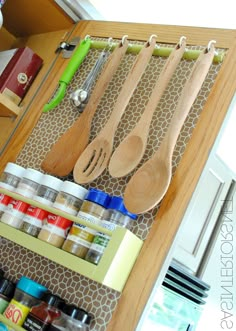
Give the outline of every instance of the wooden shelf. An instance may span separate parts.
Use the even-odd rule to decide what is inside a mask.
[[[17,106],[17,105],[4,95],[0,93],[0,117],[7,117],[18,116],[20,111],[20,107]]]
[[[95,265],[84,260],[76,256],[29,235],[4,223],[0,222],[0,235],[5,238],[16,243],[69,269],[79,273],[97,282],[121,292],[126,282],[142,246],[143,242],[127,229],[118,226],[113,233],[101,227],[80,220],[79,222],[104,233],[111,235],[111,238],[107,247],[98,265]],[[0,189],[0,192],[16,199],[24,201],[30,204],[41,208],[53,213],[67,218],[73,221],[79,220],[76,217],[54,208],[46,206],[40,203],[4,189]]]

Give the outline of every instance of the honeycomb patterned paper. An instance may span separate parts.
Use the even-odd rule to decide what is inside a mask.
[[[61,296],[67,301],[75,304],[88,311],[94,316],[92,325],[90,329],[94,331],[105,331],[120,297],[120,293],[93,281],[13,243],[2,238],[0,242],[1,262],[0,266],[5,272],[6,276],[15,281],[23,274],[36,280],[48,287],[52,292]],[[42,161],[52,145],[73,123],[80,115],[79,111],[73,108],[69,96],[70,92],[81,86],[92,68],[101,51],[102,50],[91,49],[69,86],[66,95],[60,104],[53,110],[48,113],[43,113],[29,138],[17,159],[16,163],[25,167],[30,167],[42,171],[40,167]],[[177,69],[156,110],[151,124],[148,142],[145,154],[139,166],[151,157],[158,147],[166,132],[182,89],[191,71],[194,61],[182,60]],[[153,56],[126,109],[115,134],[114,149],[136,124],[145,108],[155,83],[167,58]],[[98,134],[108,118],[127,75],[137,55],[131,54],[126,54],[112,80],[104,94],[93,119],[90,137],[90,141]],[[213,84],[221,65],[213,63],[197,98],[191,109],[179,136],[175,149],[173,159],[173,175],[178,165]],[[85,188],[95,187],[112,195],[123,195],[125,187],[135,170],[128,176],[121,178],[111,178],[107,170],[98,178]],[[150,211],[139,216],[131,230],[136,235],[145,241],[158,209],[158,205]],[[73,177],[71,173],[70,175],[61,179],[73,181]],[[192,47],[192,49],[202,49],[206,46]],[[97,37],[96,40],[104,40]],[[171,47],[175,45],[164,45]],[[137,43],[141,42],[131,41]]]

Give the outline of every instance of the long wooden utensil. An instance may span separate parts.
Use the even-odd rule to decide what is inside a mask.
[[[50,151],[49,151],[41,165],[42,169],[48,173],[60,176],[66,176],[71,172],[78,158],[88,144],[92,120],[98,105],[103,95],[128,48],[128,42],[127,38],[123,38],[121,42],[116,47],[109,57],[99,77],[87,104],[83,112],[80,116],[74,123],[58,140],[52,147]]]
[[[185,37],[182,37],[180,41],[172,51],[161,72],[145,109],[140,119],[134,128],[125,138],[115,150],[109,162],[109,171],[111,176],[116,177],[121,177],[126,175],[132,171],[140,162],[144,154],[147,143],[150,124],[154,113],[159,102],[179,63],[183,55],[186,46]]]
[[[145,212],[151,209],[161,201],[169,186],[172,174],[172,158],[175,145],[181,129],[190,109],[196,98],[208,72],[212,62],[215,50],[214,47],[213,42],[210,42],[208,47],[200,54],[184,87],[175,111],[165,137],[157,151],[147,162],[143,164],[131,178],[125,189],[124,196],[124,203],[129,211],[137,214]]]
[[[111,155],[113,147],[114,135],[119,122],[128,103],[144,72],[151,57],[156,44],[156,36],[151,36],[149,41],[144,46],[138,55],[124,83],[120,93],[117,99],[110,117],[103,128],[97,136],[87,147],[76,162],[74,169],[74,180],[79,183],[88,183],[95,179],[103,172],[107,165]]]

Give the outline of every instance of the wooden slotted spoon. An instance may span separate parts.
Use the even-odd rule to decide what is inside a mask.
[[[144,72],[151,57],[156,44],[156,36],[152,35],[137,56],[131,69],[127,76],[113,109],[110,117],[103,128],[97,136],[87,147],[76,162],[74,169],[74,180],[78,183],[89,183],[100,175],[106,167],[109,161],[113,147],[114,135],[119,122],[128,103]]]
[[[172,158],[174,149],[179,133],[192,105],[193,104],[209,70],[213,59],[215,49],[214,49],[213,40],[203,52],[202,52],[194,65],[190,75],[184,87],[167,132],[159,148],[149,160],[143,164],[131,178],[125,189],[124,196],[124,203],[129,211],[137,214],[145,212],[151,209],[161,201],[169,186],[172,174]]]
[[[127,50],[129,44],[126,35],[116,47],[109,57],[104,67],[85,108],[83,112],[80,116],[74,123],[58,140],[52,147],[50,151],[49,151],[41,165],[42,169],[47,172],[59,176],[66,176],[71,172],[78,158],[88,144],[92,120],[98,105],[103,95]]]
[[[109,171],[111,176],[116,177],[121,177],[126,175],[132,171],[140,162],[144,154],[147,143],[150,124],[154,113],[158,104],[182,57],[186,46],[185,37],[181,37],[180,41],[172,51],[163,68],[153,90],[144,112],[136,125],[115,150],[109,162]]]

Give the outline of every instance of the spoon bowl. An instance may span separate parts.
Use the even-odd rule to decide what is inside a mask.
[[[122,143],[122,150],[121,148],[116,150],[113,155],[111,160],[109,164],[109,171],[111,176],[116,177],[122,177],[124,174],[124,168],[126,173],[128,173],[133,170],[133,159],[134,161],[135,159],[138,164],[140,162],[144,153],[146,145],[143,141],[141,137],[138,135],[129,135]]]
[[[130,181],[125,191],[124,196],[125,205],[128,210],[138,214],[145,212],[155,207],[157,201],[161,201],[165,194],[171,180],[171,161],[162,159],[159,153],[155,156],[155,160],[152,158],[148,161],[141,167],[137,171]],[[149,201],[147,206],[146,201]],[[129,199],[130,196],[133,199]]]
[[[190,75],[183,89],[166,134],[158,150],[154,154],[133,176],[130,180],[124,192],[124,202],[127,208],[130,212],[138,214],[150,210],[161,201],[169,187],[172,175],[172,158],[175,145],[181,129],[188,114],[197,96],[209,70],[213,59],[215,50],[212,41],[205,50],[201,54],[194,65]]]
[[[140,119],[136,125],[115,150],[111,158],[109,165],[109,171],[111,176],[116,177],[121,177],[126,175],[132,171],[140,162],[144,154],[147,143],[150,124],[155,110],[158,104],[182,57],[186,46],[185,37],[181,37],[180,41],[175,47],[171,53],[165,64],[153,89],[152,93],[145,109]]]

